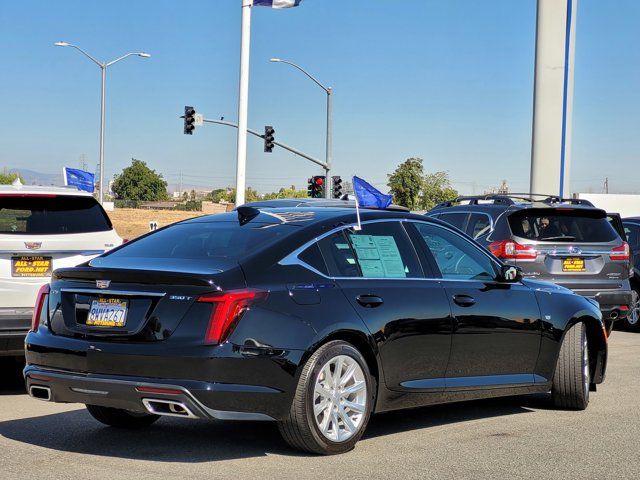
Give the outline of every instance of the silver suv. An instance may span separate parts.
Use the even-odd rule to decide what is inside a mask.
[[[599,302],[609,332],[615,320],[626,317],[633,302],[630,284],[631,268],[629,245],[620,236],[609,222],[605,211],[594,207],[589,201],[574,199],[566,199],[550,196],[515,195],[492,195],[464,197],[440,204],[426,214],[448,222],[466,233],[502,260],[521,268],[524,276],[553,282]]]

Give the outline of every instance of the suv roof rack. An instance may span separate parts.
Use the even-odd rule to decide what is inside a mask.
[[[506,194],[492,194],[465,196],[461,196],[449,201],[439,203],[433,208],[443,208],[450,207],[463,201],[467,201],[469,205],[478,205],[482,202],[491,201],[495,204],[504,205],[515,205],[517,200],[534,203],[539,202],[547,204],[568,203],[575,205],[594,206],[591,202],[585,199],[571,198],[565,198],[555,195],[542,194],[520,193],[510,193]],[[537,199],[533,197],[542,197]]]

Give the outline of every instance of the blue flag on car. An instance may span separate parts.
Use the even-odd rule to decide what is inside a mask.
[[[381,209],[387,208],[392,203],[392,196],[390,195],[384,194],[364,180],[354,175],[353,180],[353,186],[359,207],[371,207]]]
[[[298,6],[302,0],[254,0],[253,3],[254,6],[264,6],[274,8],[286,8]]]
[[[81,190],[89,192],[94,192],[94,174],[83,170],[66,167],[64,169],[64,182],[66,186],[74,186]]]

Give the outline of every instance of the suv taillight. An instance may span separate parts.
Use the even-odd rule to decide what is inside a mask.
[[[612,249],[609,255],[611,260],[615,260],[628,261],[630,258],[630,251],[628,242],[623,242],[621,245]]]
[[[501,241],[496,241],[491,243],[488,248],[495,256],[501,259],[526,260],[534,260],[538,257],[535,248],[519,244],[517,242],[510,240],[503,240]]]
[[[237,321],[247,309],[256,302],[264,300],[267,296],[268,292],[249,289],[207,294],[199,297],[197,301],[203,303],[209,303],[213,304],[208,327],[206,332],[205,339],[205,343],[217,344],[222,343],[228,336],[231,332]]]
[[[40,319],[46,297],[50,292],[50,288],[49,284],[44,284],[46,285],[41,286],[37,294],[36,300],[33,313],[31,325],[31,331],[37,332],[40,321]]]

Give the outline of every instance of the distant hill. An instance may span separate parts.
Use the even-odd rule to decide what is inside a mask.
[[[61,170],[58,174],[52,173],[43,173],[27,169],[19,168],[13,168],[8,171],[18,173],[19,173],[27,185],[39,185],[50,186],[48,185],[60,186],[64,185],[64,182]]]

